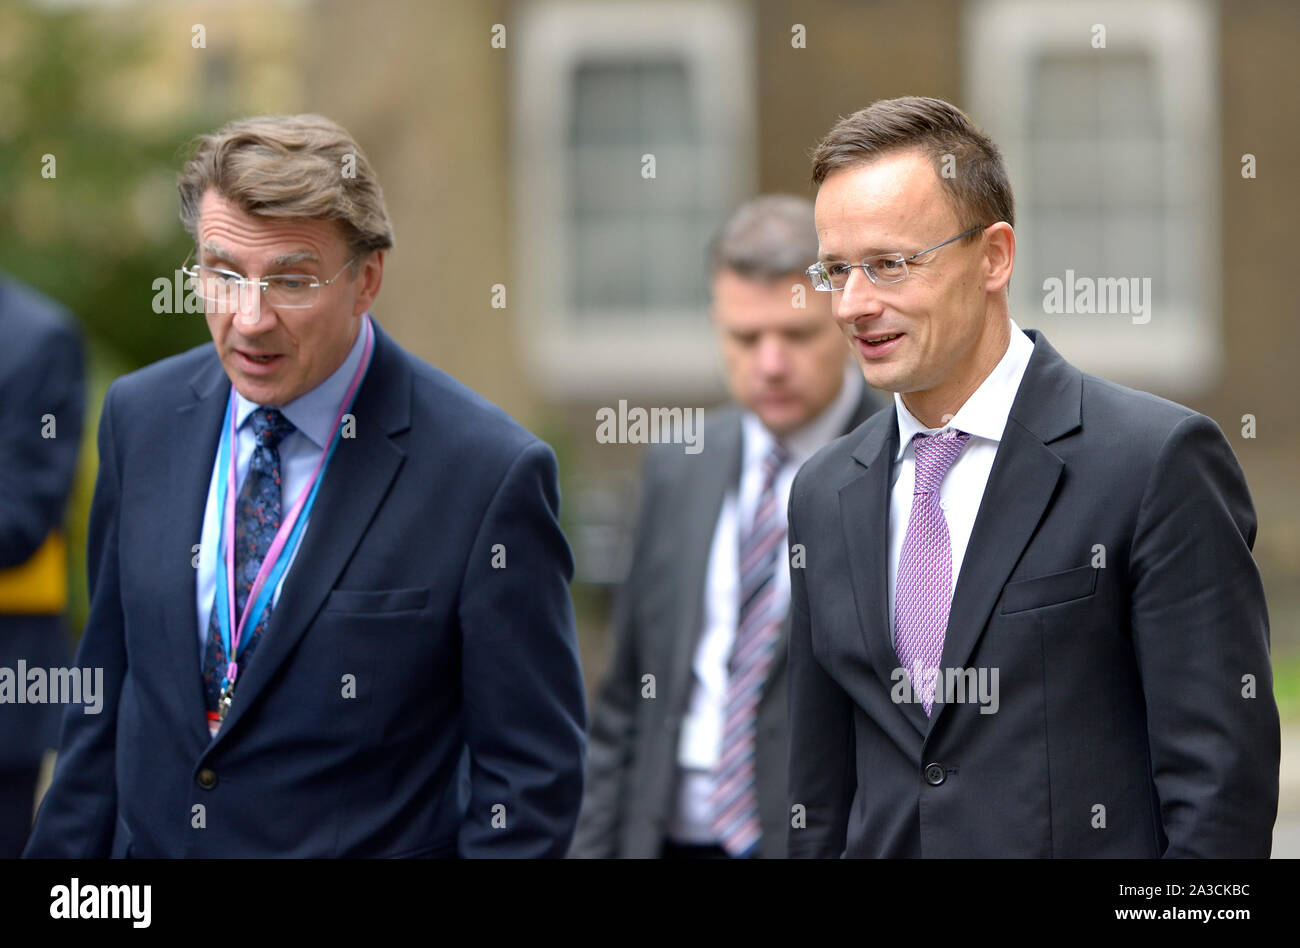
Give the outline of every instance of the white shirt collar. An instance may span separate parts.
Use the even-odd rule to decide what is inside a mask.
[[[333,426],[338,409],[361,358],[364,347],[365,327],[362,323],[348,354],[341,365],[319,385],[279,408],[284,417],[319,448],[324,449],[333,435]],[[258,404],[246,399],[236,391],[236,425],[241,429]],[[371,319],[368,312],[364,319]]]
[[[866,384],[855,362],[846,362],[841,390],[836,397],[820,414],[785,436],[783,440],[791,456],[791,463],[800,466],[821,448],[842,433],[852,417]],[[771,450],[776,438],[753,412],[746,411],[742,418],[744,469],[760,463]]]
[[[916,433],[931,435],[949,428],[966,432],[973,436],[1000,443],[1009,413],[1034,347],[1032,342],[1009,316],[1010,330],[1009,344],[1000,361],[944,427],[928,429],[907,410],[900,394],[894,394],[899,435],[899,443],[896,459],[901,459]]]

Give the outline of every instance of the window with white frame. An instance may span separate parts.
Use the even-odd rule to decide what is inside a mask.
[[[515,67],[511,88],[515,291],[510,306],[519,325],[527,328],[526,363],[541,388],[558,397],[607,397],[611,389],[629,392],[714,392],[718,385],[716,346],[708,317],[706,247],[728,212],[751,194],[754,178],[752,44],[747,8],[719,0],[634,3],[567,2],[524,5],[510,39]]]
[[[975,0],[968,6],[965,37],[967,112],[1003,149],[1016,198],[1017,260],[1010,290],[1011,314],[1022,327],[1040,328],[1059,351],[1080,367],[1121,382],[1181,398],[1207,390],[1219,372],[1222,319],[1217,261],[1219,256],[1216,24],[1214,6],[1201,0],[1069,0],[1047,5],[1029,0]]]

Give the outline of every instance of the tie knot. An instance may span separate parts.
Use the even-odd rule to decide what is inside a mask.
[[[276,408],[259,406],[251,415],[254,432],[258,444],[269,449],[275,449],[282,440],[290,433],[295,430],[295,426]]]
[[[774,440],[771,448],[764,458],[763,467],[764,481],[769,484],[790,459],[789,449],[779,440]]]
[[[952,429],[939,434],[928,436],[918,433],[914,438],[915,460],[915,482],[914,493],[936,491],[946,473],[955,461],[971,435]]]

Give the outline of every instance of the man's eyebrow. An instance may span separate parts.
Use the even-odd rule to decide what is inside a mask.
[[[201,250],[210,256],[233,265],[238,263],[231,252],[211,242],[204,241],[201,246]]]
[[[271,267],[280,267],[303,262],[312,262],[319,263],[320,259],[316,254],[308,250],[303,250],[279,255],[271,261]]]
[[[279,255],[272,259],[270,263],[270,268],[277,268],[303,262],[312,262],[319,263],[320,259],[315,253],[309,250],[300,250]],[[211,242],[204,242],[201,249],[212,257],[234,266],[239,265],[234,253]]]
[[[859,252],[852,255],[846,255],[837,253],[825,252],[819,254],[818,261],[824,263],[851,260],[861,260],[869,257],[898,252],[897,248],[888,250],[877,247],[868,247]]]

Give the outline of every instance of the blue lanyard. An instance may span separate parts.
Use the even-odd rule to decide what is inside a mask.
[[[327,469],[341,438],[341,417],[350,411],[373,357],[373,334],[367,340],[365,361],[357,374],[345,404],[340,407],[331,440],[306,500],[295,520],[283,547],[254,602],[244,605],[249,617],[243,621],[248,634],[239,644],[239,655],[246,652],[257,626],[284,574],[295,555]],[[239,657],[231,652],[232,628],[227,570],[226,545],[231,539],[226,535],[224,515],[229,487],[228,474],[234,435],[230,429],[235,402],[233,385],[223,420],[223,429],[218,458],[218,509],[221,513],[216,566],[216,605],[218,625],[228,662],[236,662]],[[230,685],[228,677],[223,677],[222,689]],[[362,329],[372,334],[373,330],[368,322]]]

